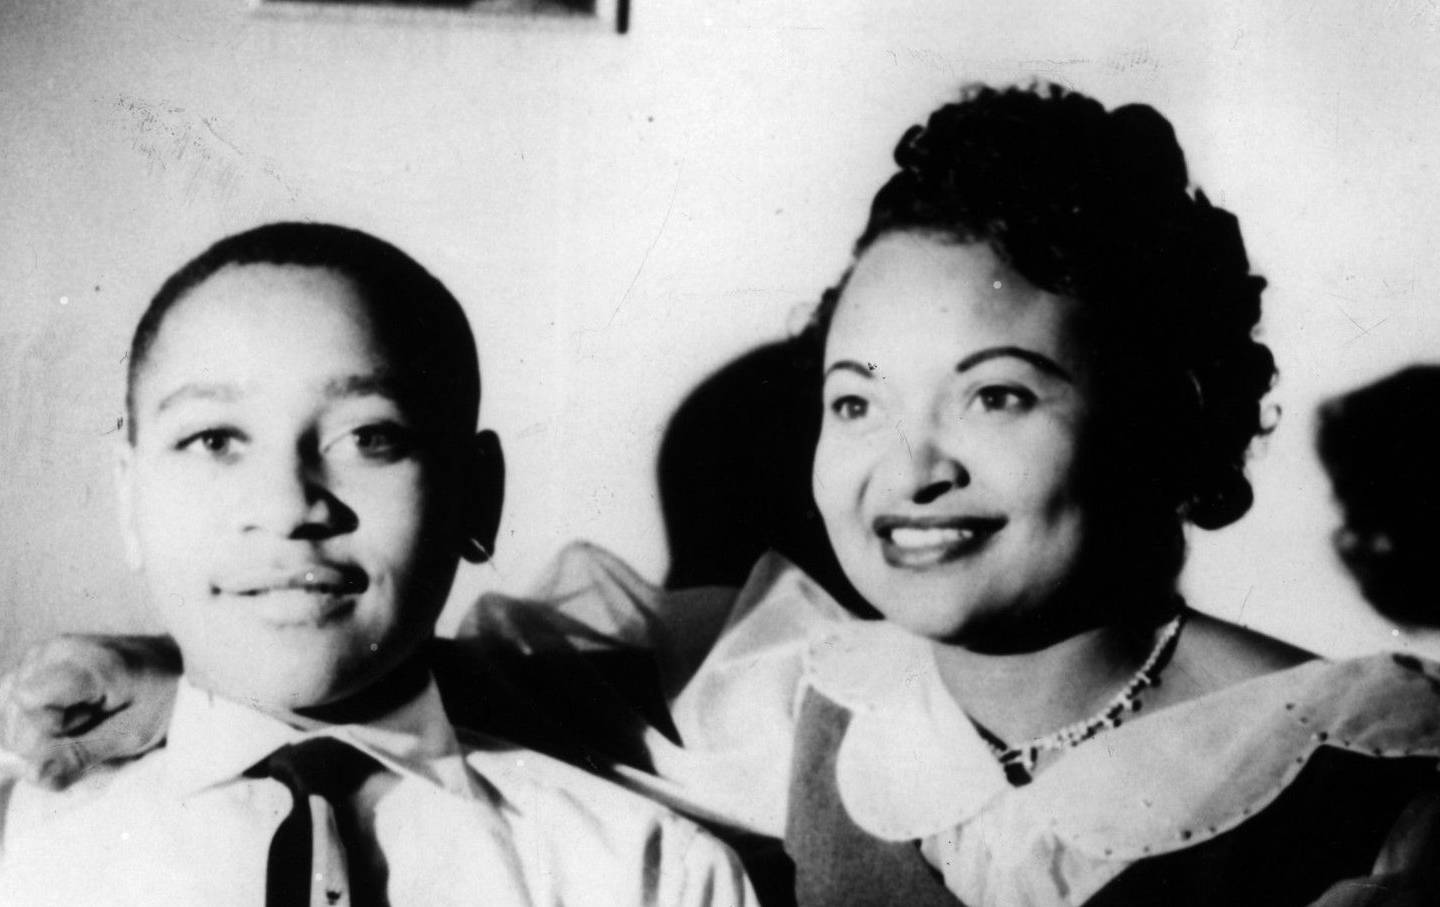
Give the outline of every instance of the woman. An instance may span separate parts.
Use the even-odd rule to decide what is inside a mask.
[[[1187,609],[1175,590],[1187,523],[1214,529],[1238,520],[1252,503],[1243,467],[1249,442],[1265,430],[1261,400],[1275,376],[1270,351],[1253,338],[1264,281],[1250,274],[1235,219],[1189,191],[1183,155],[1166,120],[1149,107],[1105,108],[1061,88],[980,89],[908,131],[895,152],[900,169],[877,195],[853,265],[817,311],[812,334],[823,345],[824,417],[813,470],[815,499],[845,575],[885,620],[838,624],[810,646],[798,725],[787,834],[802,904],[1298,904],[1434,898],[1440,703],[1433,669],[1387,657],[1326,665],[1289,646]]]
[[[801,902],[1001,905],[1431,903],[1434,895],[1438,698],[1434,668],[1382,657],[1331,666],[1283,644],[1188,610],[1175,591],[1187,522],[1213,529],[1237,520],[1252,502],[1243,467],[1249,442],[1264,429],[1261,399],[1275,376],[1270,352],[1253,338],[1263,281],[1250,275],[1235,220],[1188,190],[1184,161],[1167,121],[1145,106],[1106,111],[1091,99],[1051,88],[970,91],[906,134],[895,154],[901,169],[878,194],[852,268],[823,302],[806,337],[824,369],[823,420],[813,473],[813,493],[845,576],[884,620],[853,620],[795,570],[769,559],[757,567],[698,672],[689,658],[671,659],[669,707],[683,748],[652,729],[643,735],[650,776],[615,770],[692,811],[753,831],[785,833]],[[582,626],[651,626],[665,656],[697,646],[675,643],[694,622],[697,599],[657,598],[622,567],[583,549],[563,562],[545,596]],[[518,632],[524,649],[544,633],[521,627],[533,608],[492,606],[478,612],[492,641]],[[655,620],[628,621],[631,605]]]

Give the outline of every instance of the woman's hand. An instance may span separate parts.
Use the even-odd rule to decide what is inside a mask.
[[[159,744],[165,735],[174,700],[182,660],[173,641],[166,637],[66,635],[38,644],[27,651],[15,668],[0,678],[0,747],[25,761],[29,781],[54,789],[66,787],[94,765],[141,754]]]

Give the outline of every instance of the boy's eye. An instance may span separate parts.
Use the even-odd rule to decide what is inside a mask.
[[[203,453],[215,457],[224,457],[234,455],[243,439],[238,431],[228,428],[211,428],[199,431],[185,437],[176,446],[177,450]]]
[[[375,423],[361,426],[350,431],[331,445],[329,449],[336,452],[351,451],[363,459],[385,461],[398,460],[408,455],[415,446],[413,435],[409,429],[394,423]]]
[[[1029,410],[1036,401],[1036,396],[1031,391],[1018,387],[997,385],[982,388],[978,391],[975,398],[982,410],[988,412],[1020,413]]]
[[[855,421],[864,417],[868,414],[869,404],[866,399],[853,395],[844,395],[832,401],[829,407],[831,411],[839,420],[847,422]]]

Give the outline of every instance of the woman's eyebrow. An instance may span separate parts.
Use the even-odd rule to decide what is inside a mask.
[[[838,371],[849,371],[869,379],[873,377],[874,367],[862,364],[853,360],[840,360],[827,367],[823,377],[827,378],[832,374]]]
[[[1074,383],[1074,377],[1050,357],[1021,347],[1009,346],[988,348],[972,353],[958,362],[955,369],[957,373],[962,373],[988,360],[1007,357],[1020,359],[1042,372],[1070,383]]]

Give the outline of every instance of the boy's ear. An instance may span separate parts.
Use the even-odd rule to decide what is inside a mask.
[[[117,513],[126,563],[133,570],[141,569],[143,560],[135,523],[134,496],[135,471],[133,446],[127,441],[118,441],[114,446],[113,477],[116,491]]]
[[[472,440],[466,466],[466,499],[462,503],[461,529],[464,533],[463,557],[473,563],[482,563],[489,560],[494,553],[503,506],[505,489],[505,462],[499,438],[492,430],[480,431]]]

